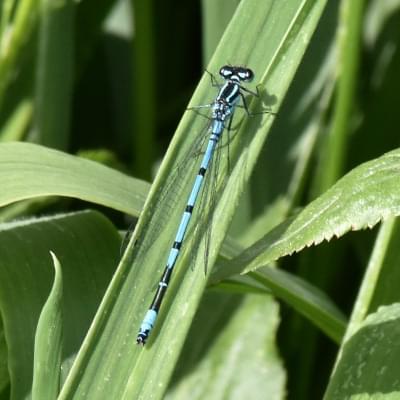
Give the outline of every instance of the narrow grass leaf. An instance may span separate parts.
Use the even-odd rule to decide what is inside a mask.
[[[40,0],[39,47],[37,59],[35,90],[35,128],[30,138],[36,142],[52,148],[66,149],[68,144],[72,90],[74,77],[74,62],[75,2],[71,0],[64,0],[55,2],[51,0]]]
[[[1,49],[0,54],[0,109],[1,109],[4,101],[7,87],[13,75],[18,69],[17,65],[23,55],[24,46],[27,44],[37,23],[38,13],[38,8],[39,0],[22,0],[17,3],[13,14],[12,27],[10,35],[4,35],[0,44]]]
[[[63,325],[62,307],[63,285],[61,265],[55,254],[50,252],[52,258],[55,273],[53,287],[40,315],[35,336],[34,365],[33,375],[32,396],[32,400],[52,399],[56,399],[60,388],[60,384],[62,353],[62,345],[63,341],[62,337]]]
[[[254,272],[249,275],[269,289],[277,298],[282,300],[302,314],[317,326],[335,342],[340,343],[344,334],[346,327],[346,318],[327,295],[307,282],[285,271],[272,268],[266,267]]]

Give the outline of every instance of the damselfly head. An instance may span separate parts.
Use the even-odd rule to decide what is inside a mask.
[[[225,65],[220,69],[219,73],[225,80],[232,79],[230,80],[245,81],[250,82],[254,79],[254,74],[252,70],[248,68]]]

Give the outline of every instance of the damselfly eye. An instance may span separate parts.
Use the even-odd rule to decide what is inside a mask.
[[[254,76],[254,74],[252,70],[245,68],[244,68],[239,71],[238,71],[237,75],[239,76],[240,80],[244,81],[248,81],[249,82],[253,80]]]
[[[222,76],[225,79],[229,78],[233,73],[232,67],[228,66],[224,66],[220,69],[219,73],[221,77]]]

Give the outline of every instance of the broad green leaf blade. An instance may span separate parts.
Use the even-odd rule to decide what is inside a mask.
[[[306,317],[332,339],[339,344],[345,332],[346,324],[346,318],[328,297],[322,292],[307,282],[283,270],[266,267],[250,274],[254,279],[263,284],[278,298],[284,301]]]
[[[400,332],[400,304],[396,303],[390,306],[382,307],[375,313],[368,316],[358,329],[344,342],[342,353],[334,372],[324,399],[331,400],[391,399],[400,399],[400,390],[398,362],[400,357],[400,343],[398,339]]]
[[[139,215],[146,197],[149,185],[143,181],[129,177],[119,172],[92,161],[36,145],[25,143],[1,143],[0,148],[0,185],[2,189],[0,193],[0,207],[21,200],[44,196],[63,196],[72,197],[104,205],[129,214]]]
[[[386,154],[379,158],[359,166],[345,176],[330,189],[306,207],[295,217],[284,222],[246,250],[227,266],[222,266],[215,271],[212,281],[218,281],[234,274],[247,272],[285,256],[334,237],[339,237],[351,230],[358,230],[372,227],[380,221],[391,216],[396,216],[400,214],[400,176],[398,172],[400,167],[400,150],[396,150]]]
[[[224,0],[217,1],[209,0],[201,0],[202,8],[202,30],[203,38],[202,42],[203,50],[203,63],[208,64],[214,52],[225,29],[232,17],[240,1]]]
[[[62,374],[62,381],[68,372],[113,273],[119,256],[120,238],[114,227],[98,212],[80,212],[74,214],[57,216],[0,225],[0,306],[8,350],[8,365],[11,383],[11,399],[20,399],[29,398],[31,393],[34,341],[34,337],[40,313],[50,292],[54,277],[49,250],[53,250],[63,264],[63,312],[64,340]]]
[[[187,341],[177,365],[177,370],[173,378],[171,390],[167,394],[166,399],[213,399],[218,400],[223,398],[236,399],[251,398],[258,399],[263,392],[271,400],[276,400],[284,398],[284,391],[285,375],[281,361],[276,353],[275,344],[275,338],[278,322],[278,307],[271,297],[252,295],[243,296],[208,293],[203,298],[202,304],[190,330]],[[196,347],[192,346],[191,335],[197,336]],[[210,308],[214,312],[210,316]]]
[[[51,399],[56,399],[60,388],[60,383],[62,352],[62,336],[63,326],[62,305],[63,287],[61,266],[59,261],[54,253],[50,252],[52,257],[55,273],[53,287],[40,315],[35,336],[34,365],[32,392],[32,400]]]
[[[161,274],[198,166],[190,171],[186,167],[183,181],[173,187],[175,192],[162,195],[171,173],[190,153],[198,135],[203,131],[205,121],[192,113],[186,113],[173,140],[150,194],[131,243],[98,313],[84,347],[98,345],[90,355],[85,348],[80,353],[60,395],[60,399],[80,398],[84,395],[96,398],[107,393],[108,398],[161,398],[163,395],[206,283],[204,276],[204,246],[200,245],[204,232],[204,225],[209,224],[207,212],[201,215],[194,213],[191,223],[191,227],[154,331],[144,350],[135,345],[137,330],[154,294],[154,288]],[[208,69],[214,73],[226,62],[250,65],[255,71],[257,81],[268,87],[268,91],[276,97],[276,109],[282,100],[314,30],[326,1],[306,1],[278,3],[274,1],[245,0],[241,2],[216,52]],[[213,207],[212,246],[208,255],[208,264],[211,268],[216,258],[243,188],[251,173],[273,120],[271,115],[265,115],[237,122],[240,126],[230,147],[232,172],[217,205]],[[209,77],[205,75],[190,105],[208,104],[215,94],[210,89]],[[226,158],[221,157],[216,185],[221,187],[228,167]]]

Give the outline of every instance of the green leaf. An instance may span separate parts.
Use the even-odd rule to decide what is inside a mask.
[[[343,346],[342,351],[324,398],[326,400],[366,399],[370,400],[385,399],[398,399],[400,395],[398,380],[398,362],[400,355],[400,344],[398,339],[400,332],[400,304],[396,303],[390,306],[382,307],[375,313],[368,316],[358,329],[347,339]]]
[[[400,270],[398,266],[400,231],[400,222],[398,218],[386,221],[382,226],[376,242],[376,248],[371,256],[370,264],[366,273],[367,282],[365,282],[365,289],[371,293],[370,297],[370,301],[363,303],[369,312],[374,311],[381,305],[390,304],[399,301],[399,296],[398,283],[400,280]]]
[[[2,320],[0,320],[0,399],[2,398],[2,394],[10,383],[8,368],[7,361],[8,363],[7,345],[5,339],[4,328],[2,322]]]
[[[337,37],[337,64],[341,72],[338,75],[336,82],[336,95],[334,98],[334,111],[329,133],[325,142],[325,146],[321,153],[321,159],[319,167],[319,180],[317,189],[320,193],[332,186],[343,173],[344,167],[344,162],[347,150],[352,113],[354,113],[354,106],[358,71],[361,55],[360,46],[362,38],[362,32],[363,28],[362,21],[366,2],[363,0],[354,0],[350,2],[342,2],[340,8],[340,28]]]
[[[39,49],[37,59],[35,87],[35,128],[30,137],[33,141],[53,148],[64,149],[68,146],[71,100],[74,69],[74,55],[75,11],[76,3],[71,0],[63,0],[55,2],[51,0],[40,0],[39,9],[40,13],[39,34]]]
[[[202,18],[203,40],[202,42],[203,46],[203,63],[207,64],[211,58],[223,34],[225,29],[232,17],[240,1],[224,0],[217,1],[209,0],[202,0],[201,4],[202,6]]]
[[[358,338],[357,333],[364,328],[368,321],[379,318],[378,323],[386,318],[395,320],[398,316],[399,312],[398,302],[399,298],[398,284],[399,280],[398,255],[398,243],[400,235],[400,224],[398,219],[392,218],[382,224],[373,249],[353,310],[349,326],[346,333],[345,340],[340,350],[338,362],[339,368],[343,368],[342,357],[348,350],[348,343],[354,341],[356,346],[362,344],[357,342]],[[381,399],[391,399],[399,398],[400,393],[398,385],[392,382],[393,378],[388,375],[379,374],[383,385],[391,384],[394,390],[385,390],[381,395],[380,390],[361,390],[362,395],[354,395],[350,398]],[[338,375],[345,372],[340,369],[338,373],[336,368],[331,378],[331,383],[328,389],[328,393],[337,392],[337,388],[332,390],[338,383]],[[380,360],[375,360],[379,355],[367,358],[367,365],[372,369],[371,363],[375,363],[375,366],[383,371],[387,368]],[[383,351],[392,353],[392,343],[388,342],[388,348]],[[360,377],[350,380],[356,387]],[[362,384],[369,386],[366,378]],[[378,310],[376,314],[366,315]],[[392,306],[380,306],[392,303]],[[393,312],[394,317],[387,317]],[[364,339],[361,335],[360,342]]]
[[[284,397],[284,390],[285,374],[281,361],[276,353],[275,344],[275,338],[278,322],[278,307],[271,297],[251,295],[243,296],[212,293],[207,293],[204,297],[199,311],[189,332],[189,336],[177,365],[177,370],[173,378],[171,388],[165,399],[216,399],[227,398],[231,399],[258,398],[260,393],[268,394],[270,399],[280,399]]]
[[[341,341],[345,331],[347,321],[345,317],[329,298],[326,294],[316,288],[307,282],[283,270],[266,267],[249,275],[270,290],[278,298],[284,301],[306,317],[326,334],[338,343]]]
[[[338,343],[340,343],[344,334],[347,322],[346,318],[343,314],[326,294],[300,277],[286,271],[274,268],[271,264],[270,266],[262,267],[256,271],[241,275],[236,275],[219,283],[215,286],[217,290],[223,290],[236,292],[267,293],[272,294],[293,308],[308,319],[312,323],[319,327],[325,334]],[[229,246],[224,246],[225,253],[232,258],[240,251],[241,246],[229,239]],[[216,267],[220,268],[229,269],[229,261],[224,259],[222,267],[218,263]]]
[[[399,296],[398,285],[400,272],[398,266],[398,242],[400,238],[400,222],[395,218],[390,218],[382,224],[374,244],[374,248],[370,257],[368,265],[364,275],[352,313],[351,318],[346,334],[348,337],[362,323],[368,314],[375,311],[379,306],[394,303],[399,300]]]
[[[400,165],[400,150],[395,150],[376,159],[361,165],[349,173],[339,181],[330,189],[306,207],[295,217],[284,222],[229,263],[229,268],[224,265],[218,268],[213,277],[214,282],[234,274],[247,272],[285,256],[334,237],[339,237],[351,230],[358,230],[372,227],[383,219],[400,214],[400,176],[398,172]]]
[[[21,200],[44,196],[64,196],[77,198],[110,207],[123,212],[134,215],[139,215],[148,191],[149,185],[143,181],[129,177],[119,172],[89,160],[69,155],[61,152],[36,145],[25,143],[1,143],[0,148],[0,184],[2,188],[0,195],[0,207]]]
[[[1,39],[0,66],[0,110],[2,108],[7,87],[14,73],[18,70],[17,66],[19,61],[23,54],[24,47],[36,25],[37,21],[38,9],[37,5],[39,0],[21,0],[17,5],[14,10],[12,26],[9,35],[4,35]]]
[[[52,286],[54,275],[48,250],[53,250],[63,264],[63,332],[64,344],[62,360],[62,381],[68,372],[75,356],[89,327],[91,321],[115,269],[119,255],[120,237],[110,222],[97,212],[80,212],[73,214],[47,217],[36,220],[29,220],[0,224],[0,309],[3,321],[8,353],[8,367],[11,383],[11,399],[21,399],[29,396],[32,388],[34,340],[38,320]],[[54,387],[58,383],[50,382],[48,384]],[[38,353],[39,361],[43,360],[42,355]]]
[[[31,120],[33,112],[33,106],[32,101],[26,99],[21,101],[20,101],[13,112],[8,118],[6,122],[0,129],[0,142],[15,141],[22,140]]]
[[[63,328],[62,305],[62,295],[63,290],[61,265],[55,254],[51,251],[55,273],[53,287],[40,315],[35,336],[34,365],[32,392],[32,400],[51,399],[56,399],[60,388],[60,383],[62,352],[62,332]]]
[[[206,283],[204,276],[204,248],[201,244],[204,232],[204,221],[208,221],[207,213],[200,215],[195,212],[188,236],[153,334],[144,349],[135,345],[137,330],[154,294],[153,289],[160,276],[186,200],[192,184],[192,177],[186,177],[176,185],[170,172],[187,160],[185,155],[190,154],[204,125],[204,121],[189,112],[184,116],[153,186],[128,250],[123,259],[92,326],[91,330],[60,394],[61,399],[82,397],[135,398],[162,398]],[[241,2],[208,68],[212,72],[218,71],[219,67],[227,62],[250,65],[255,71],[257,82],[268,88],[268,92],[277,98],[273,106],[275,112],[284,96],[322,12],[325,1],[279,2],[248,0]],[[233,170],[213,212],[212,243],[208,258],[210,268],[214,263],[234,212],[236,203],[251,173],[273,120],[272,116],[264,114],[257,117],[237,121],[239,128],[231,147]],[[205,75],[193,97],[191,105],[208,104],[214,95],[210,90],[209,77]],[[227,160],[222,158],[219,171],[220,176],[226,176]],[[217,187],[223,186],[223,177],[216,182]],[[188,163],[183,163],[186,172],[189,168]],[[193,271],[187,272],[189,265],[193,266]],[[165,192],[165,187],[175,189]]]

